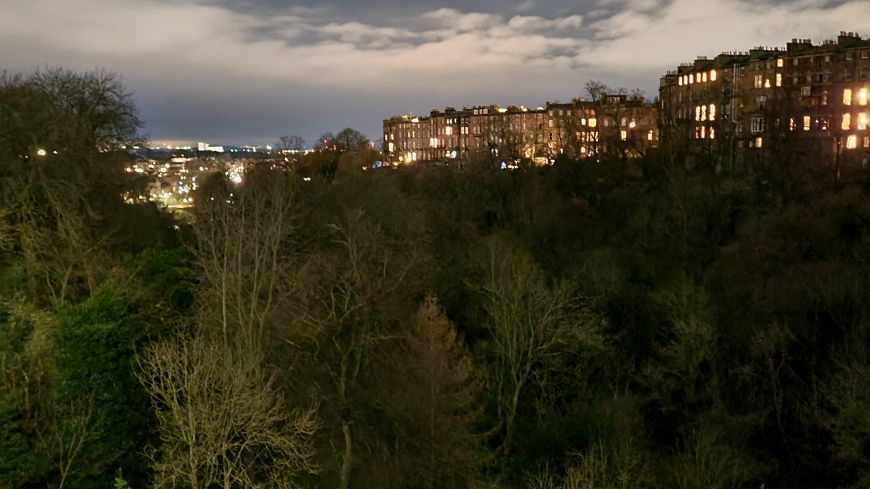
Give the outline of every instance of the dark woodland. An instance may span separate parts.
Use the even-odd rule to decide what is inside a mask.
[[[46,70],[0,80],[0,488],[488,488],[573,489],[660,488],[870,488],[870,176],[863,169],[837,176],[823,162],[785,163],[771,150],[762,164],[727,170],[677,151],[652,151],[638,159],[602,154],[593,159],[556,158],[554,165],[501,171],[488,154],[473,154],[459,162],[373,169],[378,153],[347,132],[342,143],[304,155],[288,169],[251,166],[240,185],[216,172],[198,188],[193,209],[173,214],[151,203],[127,205],[120,196],[143,182],[123,170],[140,125],[132,96],[114,74]],[[37,147],[57,148],[57,154],[35,155]]]

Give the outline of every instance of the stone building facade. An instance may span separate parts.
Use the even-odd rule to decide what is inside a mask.
[[[705,161],[714,161],[722,167],[739,168],[766,162],[773,158],[781,161],[817,163],[838,168],[857,165],[866,167],[870,156],[870,132],[868,128],[868,89],[870,85],[870,42],[853,33],[842,32],[837,39],[817,44],[805,39],[794,39],[784,48],[756,48],[746,52],[723,53],[712,59],[699,58],[692,63],[682,65],[660,78],[660,98],[662,146],[665,151],[685,152],[691,159],[703,155]]]
[[[398,165],[419,162],[448,161],[479,152],[490,155],[508,167],[526,161],[541,165],[551,163],[562,153],[577,157],[598,157],[603,154],[625,157],[641,156],[658,144],[658,110],[656,105],[622,95],[601,94],[595,101],[576,100],[569,103],[549,102],[544,106],[533,109],[513,106],[501,107],[497,105],[475,106],[459,110],[449,107],[442,111],[434,110],[427,116],[412,115],[396,116],[383,122],[383,153],[388,164]]]

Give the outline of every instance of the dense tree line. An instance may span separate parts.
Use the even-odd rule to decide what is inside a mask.
[[[378,154],[353,141],[305,155],[291,172],[252,167],[239,186],[215,173],[199,188],[192,213],[174,216],[151,204],[124,205],[119,195],[141,183],[121,170],[138,124],[130,96],[113,74],[48,70],[24,76],[5,76],[0,84],[0,488],[61,487],[584,488],[858,488],[870,485],[870,317],[868,311],[870,212],[866,174],[840,180],[822,170],[727,173],[652,152],[641,160],[557,160],[554,166],[499,171],[473,156],[459,165],[422,165],[397,170],[368,168]]]

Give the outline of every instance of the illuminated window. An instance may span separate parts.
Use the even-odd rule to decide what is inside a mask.
[[[783,80],[782,75],[781,73],[777,73],[776,76],[776,86],[778,87],[782,87]]]
[[[620,132],[620,136],[622,141],[628,140],[627,139],[627,131],[623,130],[621,131]]]
[[[701,110],[700,106],[696,106],[695,111],[695,119],[696,121],[700,121],[701,119]]]
[[[689,84],[693,84],[694,82],[694,74],[690,74],[689,77]]]
[[[700,75],[702,78],[701,82],[706,82],[708,81],[707,74],[708,73],[704,73]]]
[[[866,148],[870,148],[870,136],[865,136],[863,139],[863,147]]]
[[[707,107],[705,106],[700,106],[701,110],[701,121],[706,121],[707,119]]]
[[[846,148],[849,149],[856,149],[857,147],[857,136],[855,135],[850,135],[847,137],[846,144]]]
[[[453,134],[453,128],[448,126],[448,127],[445,128],[446,134],[448,136]]]
[[[710,121],[714,121],[716,117],[716,105],[714,104],[710,104],[709,111],[709,119]]]
[[[711,70],[710,73],[710,81],[716,81],[717,79],[717,74],[716,70]]]
[[[867,113],[861,113],[859,114],[858,115],[858,120],[857,129],[860,130],[865,130],[867,129],[868,119]]]
[[[844,114],[842,119],[841,128],[843,130],[849,130],[851,126],[851,114],[847,113],[845,114]]]
[[[794,118],[790,118],[789,121],[789,129],[790,131],[794,131],[796,127],[795,119]]]
[[[700,129],[701,140],[706,138],[706,126],[701,126]]]
[[[763,76],[761,75],[755,75],[754,80],[754,88],[762,88],[763,84]]]
[[[755,140],[755,148],[762,148],[763,146],[763,138],[761,137],[756,137]]]
[[[647,137],[648,141],[652,141],[654,137],[654,132],[653,130],[649,130]]]
[[[597,125],[597,119],[593,118],[590,118],[588,121],[588,126],[591,128],[595,128]]]
[[[852,103],[852,90],[847,88],[848,89],[844,89],[843,96],[843,105],[851,105]]]
[[[810,131],[811,129],[811,117],[809,116],[804,116],[803,119],[803,130],[806,131]]]
[[[678,77],[678,85],[681,86],[683,85],[683,77]]]
[[[858,104],[862,106],[867,105],[868,95],[868,91],[866,88],[864,89],[859,90],[858,95]]]
[[[784,59],[780,58],[778,59],[777,60],[777,67],[780,68],[784,67]]]
[[[770,80],[766,78],[764,86],[766,88],[770,88],[771,86]]]

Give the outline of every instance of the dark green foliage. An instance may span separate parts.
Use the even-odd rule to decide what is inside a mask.
[[[145,466],[141,451],[148,436],[150,417],[148,401],[135,376],[134,355],[137,347],[147,337],[149,325],[144,321],[134,301],[114,284],[108,283],[102,286],[84,303],[64,308],[58,314],[55,375],[52,380],[53,402],[59,411],[86,409],[93,411],[87,424],[92,433],[77,465],[83,468],[79,476],[81,481],[90,481],[97,486],[104,487],[108,485],[115,467],[125,467],[128,474],[141,473]],[[65,415],[59,423],[69,421]]]

